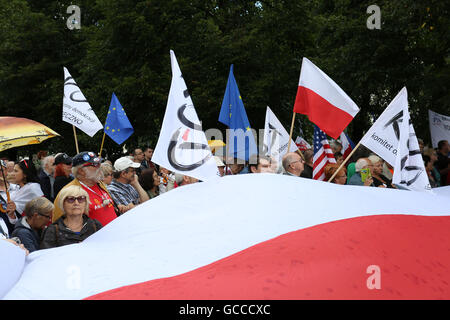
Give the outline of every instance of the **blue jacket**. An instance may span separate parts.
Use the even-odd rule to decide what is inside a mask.
[[[10,237],[18,237],[21,241],[22,243],[25,247],[30,253],[39,249],[40,248],[39,241],[40,243],[40,238],[38,234],[35,230],[24,225],[24,221],[25,217],[19,220],[15,225],[15,227]]]

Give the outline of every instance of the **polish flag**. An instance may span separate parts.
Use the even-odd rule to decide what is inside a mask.
[[[180,187],[139,205],[116,219],[81,243],[36,251],[25,257],[23,250],[6,241],[0,241],[0,255],[9,257],[0,264],[0,299],[144,299],[211,300],[355,299],[450,299],[450,254],[450,238],[447,233],[450,227],[449,189],[443,188],[439,194],[399,190],[340,185],[287,176],[261,173],[231,176]],[[228,200],[217,205],[217,194],[226,194]],[[302,203],[302,212],[292,202]],[[43,275],[51,271],[51,281]],[[286,198],[293,201],[272,201]]]
[[[297,94],[293,111],[297,113],[308,115],[309,120],[330,136],[337,139],[341,133],[353,119],[359,111],[358,107],[348,95],[329,77],[309,60],[307,58],[303,58]]]

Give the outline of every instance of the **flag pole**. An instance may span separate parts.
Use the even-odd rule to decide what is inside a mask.
[[[297,112],[293,112],[292,122],[291,123],[290,134],[289,139],[287,152],[289,153],[290,149],[290,146],[292,138],[294,124],[296,113]]]
[[[8,188],[8,183],[5,176],[3,166],[3,162],[0,166],[4,183],[5,187],[5,192],[7,196],[7,203],[10,202],[10,194]],[[0,206],[0,212],[6,213],[6,209],[5,211],[1,205]]]
[[[360,145],[361,143],[361,141],[360,141],[348,156],[347,156],[339,167],[331,177],[328,181],[329,182],[330,182],[334,179],[337,174],[347,162]]]
[[[101,153],[103,148],[105,137],[105,132],[104,132],[101,144],[100,150],[98,156],[101,157]]]
[[[74,125],[73,126],[74,137],[75,141],[77,155],[79,152],[78,142],[77,140],[76,129]]]

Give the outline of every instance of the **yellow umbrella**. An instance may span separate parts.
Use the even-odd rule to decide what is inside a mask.
[[[40,123],[26,118],[10,117],[0,117],[0,152],[11,148],[33,144],[38,144],[47,139],[60,135],[51,129]]]
[[[214,154],[215,153],[215,149],[218,148],[222,147],[226,145],[222,140],[208,140],[208,144],[210,148],[212,153]]]
[[[35,121],[24,118],[12,117],[0,117],[0,152],[11,148],[33,144],[38,144],[47,139],[60,135],[51,129],[40,123]],[[8,189],[6,188],[7,200],[9,203],[10,199],[10,195]],[[0,165],[2,173],[2,178],[4,179],[3,167]],[[5,212],[1,206],[0,207],[0,211]]]

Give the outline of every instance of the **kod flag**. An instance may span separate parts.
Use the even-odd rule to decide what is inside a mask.
[[[218,120],[230,128],[230,135],[228,145],[229,145],[228,150],[229,155],[237,159],[249,160],[252,155],[258,153],[255,138],[252,131],[236,81],[233,72],[233,66],[231,64],[229,76]]]
[[[105,124],[104,131],[107,135],[119,145],[129,138],[134,131],[134,130],[123,108],[115,94],[113,93],[108,113]]]
[[[433,148],[437,148],[438,142],[442,140],[446,140],[450,142],[450,117],[442,115],[432,111],[433,110],[428,110],[429,118],[429,122],[432,144]]]
[[[166,109],[158,141],[152,157],[153,162],[171,171],[181,174],[196,178],[200,180],[207,180],[218,177],[218,169],[215,161],[208,144],[207,139],[195,110],[192,100],[188,91],[174,53],[171,49],[170,53],[172,72],[172,80]]]
[[[394,167],[394,172],[393,183],[397,184],[410,190],[423,191],[430,190],[428,178],[425,169],[415,133],[409,115],[407,89],[404,87],[391,102],[386,109],[359,142],[377,154]]]
[[[266,112],[265,124],[264,133],[264,154],[271,157],[280,163],[283,156],[287,153],[288,149],[289,138],[289,134],[275,115],[269,107],[267,107]],[[290,147],[290,152],[294,152],[298,150],[297,146],[291,138]]]
[[[64,86],[63,109],[63,121],[70,123],[92,137],[100,130],[104,127],[103,126],[73,78],[64,66]]]
[[[340,134],[354,118],[359,111],[358,107],[348,95],[329,77],[309,60],[304,57],[303,59],[297,94],[293,111],[302,114],[307,115],[310,121],[317,125],[320,129],[333,138],[337,140]]]
[[[429,181],[424,165],[417,138],[410,117],[409,109],[407,104],[403,109],[403,118],[400,124],[400,136],[398,149],[398,153],[396,159],[392,181],[395,184],[414,191],[431,191],[431,187]]]

